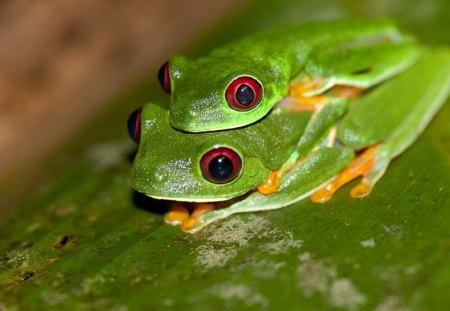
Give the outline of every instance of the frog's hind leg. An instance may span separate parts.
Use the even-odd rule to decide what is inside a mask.
[[[364,89],[369,88],[402,72],[409,68],[420,58],[422,51],[420,47],[413,42],[395,43],[380,42],[373,44],[338,47],[318,51],[311,58],[306,67],[306,72],[308,72],[314,80],[321,81],[321,85],[315,88],[307,90],[302,94],[305,96],[317,96],[337,85],[349,86]]]
[[[351,190],[350,195],[354,198],[361,198],[367,196],[371,191],[376,182],[379,180],[386,170],[389,163],[389,155],[382,147],[382,145],[374,145],[376,146],[369,147],[354,159],[350,165],[337,175],[335,179],[311,195],[312,202],[321,203],[330,199],[335,192],[344,185],[352,180],[362,176],[360,183]]]
[[[278,104],[277,107],[293,111],[311,111],[315,114],[327,104],[334,99],[353,99],[359,97],[362,93],[364,89],[359,87],[343,85],[335,85],[325,94],[319,94],[311,96],[304,95],[308,92],[318,88],[322,88],[326,82],[319,80],[318,81],[302,82],[296,83],[289,86],[289,95]]]
[[[415,66],[397,79],[395,79],[378,93],[375,101],[371,101],[371,104],[383,103],[388,111],[403,111],[401,115],[385,113],[386,122],[395,124],[391,120],[397,120],[395,126],[386,127],[390,134],[386,136],[375,137],[377,141],[383,141],[377,145],[373,145],[360,154],[357,158],[332,181],[323,188],[313,194],[311,198],[314,202],[322,202],[330,199],[334,192],[346,183],[359,176],[363,177],[359,185],[353,188],[350,194],[355,198],[365,197],[370,193],[374,185],[384,174],[391,160],[403,152],[417,139],[446,100],[450,93],[450,49],[438,49],[431,52]],[[366,124],[371,124],[371,113],[361,114],[355,120],[349,111],[343,121],[348,121],[342,132],[347,135],[340,136],[341,141],[344,136],[357,137],[366,128],[371,128]],[[401,105],[393,106],[398,98],[392,95],[396,94],[404,92]],[[355,131],[357,127],[352,128],[353,121],[358,121],[361,126]],[[411,84],[415,77],[421,77],[416,85]],[[386,128],[378,127],[379,131],[386,131]],[[368,141],[372,140],[371,135],[367,135]],[[352,139],[347,139],[347,145],[352,142]],[[360,122],[362,117],[365,122]]]

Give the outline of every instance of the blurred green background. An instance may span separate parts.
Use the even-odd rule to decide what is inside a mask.
[[[347,186],[325,205],[315,205],[307,200],[278,211],[239,215],[213,225],[196,235],[188,235],[173,227],[164,224],[158,203],[132,193],[129,185],[130,159],[135,147],[126,136],[125,123],[130,111],[149,100],[167,104],[168,98],[159,88],[155,75],[159,65],[173,52],[195,57],[222,43],[257,30],[281,24],[312,20],[351,17],[390,17],[429,45],[449,45],[450,3],[446,1],[271,1],[223,2],[223,9],[208,21],[202,5],[185,12],[191,17],[199,13],[204,24],[190,30],[191,43],[182,47],[183,36],[173,37],[175,42],[160,48],[159,41],[151,41],[151,49],[161,50],[142,62],[144,69],[138,70],[120,83],[111,83],[113,89],[82,103],[105,102],[90,109],[80,104],[67,113],[69,117],[78,107],[86,116],[61,140],[45,150],[45,145],[35,144],[39,154],[28,158],[22,168],[4,174],[0,231],[0,310],[73,309],[144,310],[177,309],[208,310],[272,309],[303,310],[446,310],[450,304],[448,290],[450,283],[450,201],[450,109],[448,102],[417,143],[394,162],[371,196],[362,200],[350,200]],[[181,19],[182,10],[170,1],[159,10],[147,9],[162,20],[178,19],[189,25],[193,20]],[[119,25],[122,10],[101,8],[91,20]],[[86,87],[72,92],[94,93],[106,83],[100,79],[92,79]],[[129,3],[135,7],[123,11],[131,16],[142,10],[142,3]],[[105,76],[120,76],[122,67],[117,65],[116,71],[105,70]],[[123,90],[128,85],[133,85],[113,100],[105,100],[117,90]],[[121,54],[125,65],[137,54]],[[13,157],[18,148],[1,149]],[[25,133],[23,139],[13,141],[29,146]],[[60,119],[50,124],[59,130]],[[124,32],[124,38],[141,34]]]

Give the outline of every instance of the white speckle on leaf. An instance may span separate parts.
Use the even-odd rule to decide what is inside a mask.
[[[250,240],[270,240],[259,246],[259,249],[272,255],[277,255],[286,253],[292,249],[299,249],[302,245],[302,241],[294,239],[292,231],[282,232],[272,227],[270,222],[263,217],[250,214],[246,215],[230,218],[221,222],[213,224],[204,230],[201,237],[205,237],[203,244],[195,249],[195,263],[206,268],[223,267],[233,258],[237,256],[240,250],[253,246]],[[275,265],[275,270],[271,269],[267,273],[263,271],[256,273],[265,278],[273,275],[273,271],[275,271],[285,263]],[[250,270],[258,269],[264,262],[260,265],[255,261],[251,262],[256,266]]]
[[[303,293],[307,296],[311,296],[315,292],[325,293],[329,287],[329,282],[330,278],[335,277],[336,271],[333,266],[328,266],[322,261],[314,261],[309,253],[304,253],[300,255],[301,264],[297,267],[297,273],[299,280],[299,286],[303,289]]]
[[[375,245],[375,240],[373,238],[369,238],[371,239],[364,240],[360,242],[361,246],[365,248],[373,248]]]
[[[303,242],[298,240],[294,240],[292,232],[287,232],[282,238],[276,241],[266,243],[260,246],[259,248],[263,251],[267,252],[272,255],[275,255],[283,253],[287,253],[289,250],[294,249],[298,249],[302,247]]]
[[[388,296],[379,304],[375,307],[374,311],[410,311],[410,309],[402,305],[400,300],[398,297],[394,296]]]
[[[251,271],[258,277],[265,279],[270,279],[276,277],[279,269],[286,265],[286,263],[278,261],[266,259],[259,259],[253,256],[243,259],[245,260],[239,264],[235,265],[230,268],[230,273],[241,273],[247,271]]]
[[[243,221],[241,217],[233,217],[206,229],[208,237],[207,240],[210,242],[216,242],[230,244],[236,244],[242,247],[248,245],[249,241],[253,238],[260,236],[260,234],[264,234],[268,228],[269,222],[262,217],[253,215],[249,215],[247,221]]]
[[[353,283],[349,280],[344,278],[340,278],[333,281],[330,287],[330,301],[334,307],[343,308],[349,310],[354,310],[360,305],[365,303],[367,299],[364,295],[359,292]]]
[[[114,282],[114,278],[112,277],[107,277],[101,274],[95,274],[97,275],[90,276],[85,278],[82,282],[80,288],[80,292],[84,294],[88,294],[92,293],[93,288],[99,284],[103,284],[107,282],[112,283],[110,282]]]
[[[339,308],[343,308],[347,310],[354,310],[367,301],[365,295],[360,292],[350,279],[344,278],[338,278],[337,271],[333,263],[328,260],[314,260],[310,253],[304,253],[299,256],[300,264],[297,269],[298,284],[306,297],[312,296],[315,293],[319,293],[334,307]]]
[[[221,267],[225,266],[226,263],[237,255],[237,251],[234,249],[216,249],[207,245],[203,245],[197,248],[198,254],[196,258],[196,264],[202,266],[206,268]]]
[[[384,225],[383,227],[386,233],[388,233],[388,234],[396,237],[397,238],[402,238],[404,234],[404,233],[401,226],[397,224],[393,224],[391,225]]]
[[[174,300],[170,298],[165,298],[167,299],[164,299],[163,303],[165,306],[169,306],[169,307],[174,305]]]
[[[211,293],[217,296],[226,301],[234,299],[242,301],[248,306],[259,306],[265,308],[269,307],[269,303],[268,299],[247,285],[239,284],[215,284],[210,290]]]
[[[49,305],[53,306],[61,303],[65,300],[66,300],[68,295],[65,293],[60,292],[56,291],[43,291],[41,294],[42,299]],[[0,310],[2,310],[1,307]]]
[[[204,244],[196,248],[195,252],[196,254],[195,263],[207,269],[217,267],[223,267],[228,261],[236,256],[240,248],[248,247],[250,240],[261,236],[262,232],[266,230],[269,225],[268,221],[261,217],[248,214],[247,221],[243,221],[241,217],[233,217],[228,219],[223,222],[215,224],[206,228],[205,232],[206,238]]]
[[[405,271],[404,269],[405,274],[409,275],[413,275],[417,273],[421,268],[421,265],[419,264],[414,264],[416,265],[412,265],[405,267]]]

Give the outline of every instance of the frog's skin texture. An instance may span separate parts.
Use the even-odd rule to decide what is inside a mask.
[[[361,88],[368,88],[392,77],[410,67],[420,56],[421,50],[412,37],[399,31],[392,22],[384,20],[367,21],[349,20],[341,21],[314,22],[270,30],[249,36],[215,49],[208,54],[193,61],[181,56],[173,56],[168,63],[167,78],[162,80],[163,87],[172,94],[170,109],[170,123],[174,128],[189,132],[202,132],[236,128],[253,123],[264,117],[277,103],[290,94],[290,87],[300,84],[308,86],[302,88],[301,98],[321,94],[335,85],[343,85]],[[228,87],[232,81],[241,76],[252,77],[262,86],[260,102],[250,109],[240,109],[230,106],[226,96]]]
[[[353,197],[367,196],[375,184],[383,175],[392,159],[400,154],[417,139],[448,97],[450,92],[450,51],[447,47],[424,52],[424,56],[411,68],[352,101],[333,100],[312,116],[306,112],[290,111],[277,107],[264,119],[246,127],[232,130],[191,134],[175,130],[169,125],[169,111],[152,103],[143,108],[140,125],[141,131],[139,148],[133,167],[133,188],[152,197],[178,201],[209,202],[235,199],[220,209],[207,208],[191,215],[186,211],[179,223],[184,231],[195,232],[210,223],[237,213],[275,209],[284,207],[310,196],[313,201],[320,202],[329,199],[336,190],[349,181],[359,176],[363,177],[359,185],[350,192]],[[218,184],[207,180],[201,170],[199,162],[203,154],[216,146],[226,146],[235,150],[242,159],[242,170],[233,181]],[[282,177],[280,185],[276,192],[264,195],[255,190],[269,172],[282,166],[294,155],[297,160],[300,154],[304,159],[292,163]],[[177,223],[177,219],[169,217],[169,222]],[[355,151],[363,151],[355,159]]]

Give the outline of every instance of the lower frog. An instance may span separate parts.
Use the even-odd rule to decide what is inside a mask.
[[[149,104],[133,113],[128,122],[130,135],[140,145],[133,166],[133,188],[153,198],[175,201],[165,217],[167,223],[179,224],[184,231],[196,232],[208,224],[236,213],[266,210],[281,208],[310,196],[314,202],[322,202],[330,198],[336,190],[349,181],[362,176],[361,182],[351,191],[352,197],[363,197],[369,194],[373,186],[383,175],[392,159],[401,153],[415,141],[448,97],[450,90],[450,51],[446,49],[437,49],[428,53],[415,65],[407,71],[350,102],[346,100],[327,105],[312,116],[309,112],[290,111],[280,104],[265,118],[249,126],[225,131],[198,133],[188,133],[175,130],[170,126],[168,110],[160,106]]]

